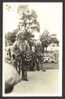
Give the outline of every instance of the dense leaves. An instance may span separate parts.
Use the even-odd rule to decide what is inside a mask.
[[[24,11],[20,14],[22,14],[20,20],[18,27],[19,25],[19,31],[17,37],[18,39],[19,37],[18,41],[19,40],[25,41],[25,39],[28,43],[30,47],[30,50],[32,48],[34,35],[33,32],[35,31],[39,32],[40,30],[40,26],[38,21],[37,20],[37,16],[35,11],[31,9],[24,9]]]
[[[5,46],[11,45],[15,42],[16,38],[16,35],[18,31],[18,29],[16,29],[12,32],[9,32],[5,34]]]
[[[46,47],[46,49],[51,42],[51,38],[48,31],[44,31],[41,36],[40,39],[40,41],[42,42],[43,52],[45,47]]]

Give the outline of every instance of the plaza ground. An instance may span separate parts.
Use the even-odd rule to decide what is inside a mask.
[[[45,71],[47,72],[41,71],[43,70],[37,71],[31,71],[33,72],[29,71],[28,74],[28,81],[22,81],[22,80],[17,84],[15,85],[13,91],[9,94],[6,95],[13,96],[61,96],[61,90],[62,92],[61,87],[63,85],[59,85],[61,84],[59,83],[63,81],[60,81],[59,77],[60,77],[59,73],[59,69],[55,69],[57,68],[53,69],[49,69]]]

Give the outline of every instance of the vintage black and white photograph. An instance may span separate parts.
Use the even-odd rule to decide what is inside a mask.
[[[8,96],[12,97],[12,96],[16,97],[16,96],[20,97],[25,96],[23,97],[30,96],[44,96],[42,97],[49,96],[62,96],[62,30],[63,26],[62,28],[63,7],[63,3],[61,2],[38,2],[34,3],[36,2],[14,2],[3,2],[3,68],[2,73],[3,77],[2,86],[2,93],[4,97]]]

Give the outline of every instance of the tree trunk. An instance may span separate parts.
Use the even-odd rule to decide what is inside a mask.
[[[47,46],[46,48],[46,53],[47,51]]]
[[[42,53],[44,53],[44,45],[43,48]]]
[[[29,42],[30,49],[32,52],[32,46]]]
[[[32,51],[32,46],[30,46],[30,50]]]

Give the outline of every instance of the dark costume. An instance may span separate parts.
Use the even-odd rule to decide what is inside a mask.
[[[32,53],[29,51],[23,51],[22,54],[22,78],[23,80],[27,80],[27,71],[32,69]]]
[[[40,52],[37,47],[36,45],[34,55],[34,61],[36,69],[37,70],[39,71],[40,69],[40,65],[39,67],[40,62],[39,58],[40,60],[40,53],[38,52]]]

